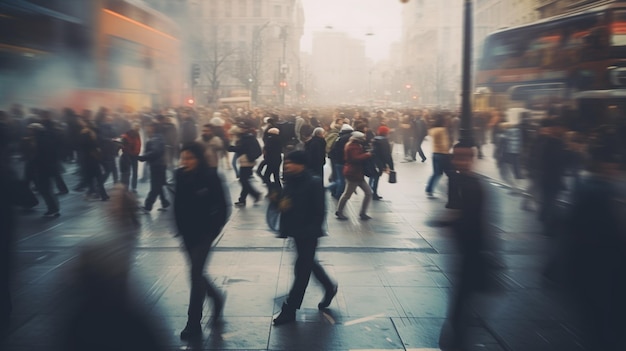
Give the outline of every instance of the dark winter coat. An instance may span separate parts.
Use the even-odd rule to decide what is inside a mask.
[[[325,139],[318,136],[314,136],[305,143],[305,151],[307,155],[308,159],[307,168],[314,171],[316,175],[323,176],[323,167],[325,163],[326,159],[326,154],[325,150],[326,146],[326,142]]]
[[[374,159],[377,169],[379,170],[379,174],[388,167],[390,170],[394,170],[394,165],[391,152],[391,147],[389,142],[387,138],[383,136],[378,136],[373,139],[372,145],[372,156]]]
[[[227,202],[221,180],[216,172],[212,172],[207,168],[198,168],[191,171],[177,170],[175,176],[175,185],[174,212],[176,226],[187,246],[199,243],[208,238],[212,240],[218,236],[227,221]]]
[[[344,159],[344,152],[345,146],[348,142],[351,135],[353,131],[349,130],[350,131],[343,131],[339,133],[339,137],[336,140],[329,153],[328,152],[328,156],[334,164],[344,164],[345,160]]]
[[[280,235],[283,237],[320,237],[324,235],[323,226],[326,210],[325,192],[322,179],[312,175],[311,171],[306,170],[296,175],[285,175],[285,183],[278,201],[281,210],[280,225]]]
[[[165,144],[160,134],[154,134],[146,143],[144,154],[138,159],[145,161],[149,163],[151,167],[158,166],[165,166]]]
[[[268,164],[273,165],[279,165],[282,161],[281,155],[282,151],[282,144],[279,135],[273,134],[268,134],[265,140],[264,149],[264,159]]]

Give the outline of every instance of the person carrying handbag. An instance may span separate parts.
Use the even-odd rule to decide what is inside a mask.
[[[348,219],[343,212],[346,204],[356,189],[356,187],[360,187],[363,191],[365,196],[362,203],[359,215],[362,220],[368,220],[372,218],[366,214],[369,204],[372,199],[372,191],[369,185],[364,179],[363,165],[366,160],[373,156],[371,153],[365,151],[364,144],[366,143],[365,134],[361,132],[355,131],[350,138],[344,149],[345,159],[345,164],[343,168],[343,174],[347,182],[346,187],[339,201],[335,216],[340,220],[344,220]]]
[[[373,193],[373,200],[380,200],[383,198],[378,193],[378,186],[380,178],[385,171],[389,170],[391,178],[391,171],[395,174],[393,161],[391,151],[391,147],[387,137],[390,130],[387,126],[381,125],[377,131],[377,135],[372,142],[372,157],[374,160],[376,166],[377,172],[374,176],[369,176],[369,185]]]

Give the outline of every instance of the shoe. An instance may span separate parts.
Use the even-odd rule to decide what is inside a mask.
[[[255,197],[254,202],[255,207],[257,204],[258,206],[258,202],[259,203],[261,199],[261,195],[259,194]]]
[[[376,194],[374,194],[372,198],[372,199],[378,201],[376,200],[381,200],[383,197]]]
[[[202,329],[200,325],[201,324],[191,324],[187,323],[186,327],[182,330],[180,334],[180,338],[183,340],[188,340],[194,338],[196,338],[202,335]]]
[[[50,210],[46,212],[42,215],[45,217],[51,218],[58,217],[60,216],[60,212],[58,211],[59,210],[55,211]]]
[[[435,197],[433,193],[431,192],[426,192],[427,197],[430,199],[434,199]]]
[[[222,316],[225,303],[226,295],[222,293],[221,297],[217,298],[214,301],[213,310],[213,320],[218,319]]]
[[[146,206],[142,207],[141,206],[141,211],[145,214],[149,214],[151,212],[151,208],[145,207]]]
[[[101,201],[107,201],[111,198],[107,195],[106,195],[102,197],[101,196]]]
[[[246,206],[246,202],[244,201],[239,201],[233,204],[237,207],[244,207]]]
[[[342,220],[346,220],[349,218],[344,215],[338,212],[335,212],[335,217],[336,215],[337,219]]]
[[[421,161],[422,163],[426,161],[428,159],[426,158],[422,158]]]
[[[293,322],[295,321],[296,314],[296,310],[292,308],[285,303],[283,303],[282,309],[279,315],[273,320],[273,324],[277,326]]]
[[[328,308],[333,298],[337,295],[338,285],[335,285],[332,290],[327,290],[325,293],[324,297],[320,302],[318,305],[318,309],[322,310]]]
[[[166,200],[167,201],[162,202],[162,206],[161,209],[168,209],[166,208],[170,207],[171,203],[170,202]]]
[[[371,217],[366,214],[361,214],[359,215],[361,220],[368,220],[373,218]]]

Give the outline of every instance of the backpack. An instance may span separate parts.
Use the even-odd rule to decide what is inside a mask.
[[[293,145],[297,144],[297,140],[295,132],[295,123],[291,121],[278,122],[276,127],[280,130],[279,137],[282,147],[285,147],[289,145]]]
[[[255,137],[254,139],[250,144],[246,153],[249,162],[253,162],[254,161],[262,155],[262,150],[260,145],[258,141]]]

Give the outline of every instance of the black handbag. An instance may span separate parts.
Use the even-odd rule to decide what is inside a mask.
[[[397,181],[397,176],[396,171],[392,170],[391,170],[389,172],[389,183],[395,184]]]

